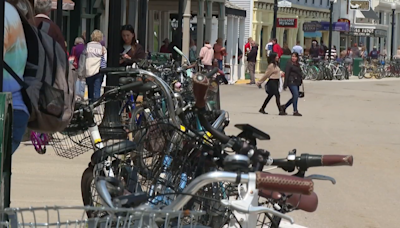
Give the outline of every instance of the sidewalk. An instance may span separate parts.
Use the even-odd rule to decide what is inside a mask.
[[[305,83],[318,82],[341,82],[345,81],[349,82],[350,81],[354,82],[359,82],[364,81],[362,82],[369,81],[378,81],[382,80],[389,81],[393,81],[400,80],[400,78],[393,77],[389,77],[380,79],[370,78],[371,79],[366,78],[360,79],[356,76],[352,76],[348,79],[350,80],[315,80],[317,81],[309,80],[305,80],[304,79]],[[238,85],[250,83],[250,80],[248,79],[240,79],[234,84],[238,84]],[[263,75],[264,74],[256,74],[256,81],[258,81]]]

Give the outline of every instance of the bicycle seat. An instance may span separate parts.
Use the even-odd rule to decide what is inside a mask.
[[[95,165],[104,161],[110,156],[124,154],[132,151],[136,149],[136,143],[133,142],[128,140],[125,140],[108,146],[106,146],[94,152],[91,157],[91,161],[92,165]]]

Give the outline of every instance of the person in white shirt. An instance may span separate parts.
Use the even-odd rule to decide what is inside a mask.
[[[292,51],[293,54],[295,52],[299,54],[299,56],[302,56],[304,51],[303,47],[300,45],[300,41],[297,41],[295,46],[293,46]]]
[[[333,46],[331,48],[331,53],[330,60],[335,60],[337,59],[337,55],[336,48],[337,47]],[[329,50],[327,50],[325,55],[325,59],[328,59],[329,55]]]
[[[268,57],[272,50],[273,44],[272,39],[270,39],[265,48],[266,52],[266,56]]]

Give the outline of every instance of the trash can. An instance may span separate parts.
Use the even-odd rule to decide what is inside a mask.
[[[291,55],[282,55],[280,59],[280,63],[279,66],[282,71],[285,71],[286,66],[288,61],[291,59]]]
[[[0,121],[0,211],[10,206],[10,194],[11,172],[11,159],[12,145],[11,141],[12,127],[11,129],[12,123],[13,114],[12,105],[12,97],[11,93],[0,93],[0,116],[2,117]],[[5,221],[4,214],[0,213],[0,222]]]
[[[354,58],[353,61],[353,75],[357,76],[359,75],[361,70],[360,65],[362,62],[363,64],[363,59],[361,58]]]

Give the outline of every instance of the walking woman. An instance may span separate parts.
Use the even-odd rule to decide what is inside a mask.
[[[302,116],[298,111],[297,107],[298,103],[299,93],[299,87],[302,83],[302,72],[299,63],[299,58],[298,53],[293,53],[291,56],[291,61],[288,62],[286,67],[285,74],[284,88],[285,90],[288,86],[292,95],[292,97],[286,104],[282,106],[282,110],[286,113],[286,109],[291,105],[293,104],[294,116]]]
[[[269,64],[265,73],[263,77],[257,82],[257,87],[258,85],[261,89],[261,84],[267,79],[269,79],[265,86],[265,90],[268,95],[263,104],[259,112],[263,114],[268,114],[265,110],[266,107],[269,102],[274,95],[276,99],[277,108],[278,106],[279,115],[286,115],[286,114],[281,108],[280,98],[279,87],[280,79],[281,75],[281,71],[277,63],[279,59],[278,55],[273,52],[269,54],[268,60],[268,64]]]
[[[88,87],[88,95],[90,102],[93,102],[99,98],[101,93],[101,87],[103,80],[104,74],[99,72],[102,64],[102,61],[107,62],[107,51],[105,47],[104,48],[100,42],[103,40],[103,33],[99,30],[94,30],[91,35],[91,42],[88,43],[85,50],[82,53],[80,57],[79,64],[78,73],[79,77],[86,77],[86,83]]]

